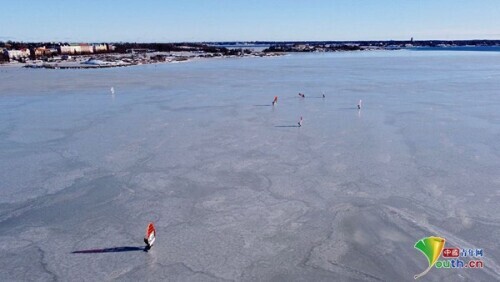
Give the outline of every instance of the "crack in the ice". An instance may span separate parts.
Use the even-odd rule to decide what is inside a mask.
[[[212,278],[223,281],[236,281],[233,279],[228,279],[220,277],[208,271],[199,270],[195,270],[191,267],[186,264],[187,263],[182,262],[178,262],[173,265],[178,264],[179,264],[186,268],[186,269],[192,273],[196,274],[200,274],[205,275]]]
[[[330,264],[336,267],[347,270],[349,272],[367,279],[373,279],[379,281],[384,281],[384,280],[378,277],[352,268],[345,265],[340,264],[327,260]],[[363,280],[365,280],[364,278]]]
[[[40,255],[40,263],[42,267],[43,270],[53,278],[52,280],[54,281],[58,281],[59,279],[59,278],[53,271],[49,270],[48,265],[45,261],[45,251],[40,247],[36,245],[33,246],[38,250],[38,251]]]

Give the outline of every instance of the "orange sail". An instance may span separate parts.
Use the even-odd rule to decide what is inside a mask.
[[[154,226],[152,222],[150,223],[149,223],[147,227],[145,236],[144,240],[148,247],[151,247],[155,241],[156,233],[155,227]]]

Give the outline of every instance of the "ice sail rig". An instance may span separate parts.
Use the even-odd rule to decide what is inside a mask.
[[[155,241],[156,237],[156,231],[153,223],[151,221],[146,228],[146,233],[144,238],[144,242],[147,244],[148,248],[151,248]]]

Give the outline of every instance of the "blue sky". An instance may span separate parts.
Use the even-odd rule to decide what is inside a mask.
[[[308,40],[389,40],[408,39],[412,36],[416,39],[500,39],[500,0],[312,0],[308,1],[282,0],[174,0],[85,0],[0,0],[0,40],[45,41],[88,41],[93,42],[110,41],[165,42],[198,41]]]

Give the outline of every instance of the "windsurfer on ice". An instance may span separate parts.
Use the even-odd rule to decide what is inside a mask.
[[[302,126],[303,120],[302,115],[299,120],[298,125],[300,128]]]
[[[359,102],[357,106],[358,110],[360,110],[362,106],[362,100],[359,100]]]
[[[276,105],[278,100],[278,96],[275,96],[273,101],[272,104],[274,107]]]
[[[147,245],[145,249],[147,251],[152,247],[154,242],[155,242],[156,231],[154,226],[152,222],[150,222],[147,227],[146,232],[144,239],[144,241],[146,244]]]

